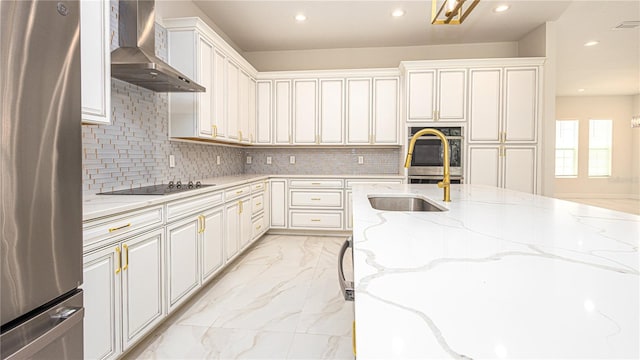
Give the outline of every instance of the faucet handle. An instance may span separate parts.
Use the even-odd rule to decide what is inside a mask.
[[[438,188],[442,188],[447,187],[450,185],[450,182],[449,182],[442,181],[437,183]]]

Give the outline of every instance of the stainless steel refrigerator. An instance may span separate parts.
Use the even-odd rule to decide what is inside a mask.
[[[16,358],[80,359],[83,355],[83,314],[82,291],[78,288],[82,282],[81,104],[79,10],[79,1],[23,0],[1,0],[0,5],[0,87],[1,147],[0,170],[0,270],[1,318],[0,355],[3,359]]]

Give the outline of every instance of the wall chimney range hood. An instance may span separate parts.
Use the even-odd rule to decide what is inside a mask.
[[[118,79],[143,87],[156,92],[204,92],[206,89],[155,56],[155,2],[151,0],[119,0],[118,34],[120,47],[111,53],[111,76]]]

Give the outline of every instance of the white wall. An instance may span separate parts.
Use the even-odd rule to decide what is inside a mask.
[[[541,24],[540,26],[530,32],[518,41],[518,56],[523,57],[541,57],[546,56],[546,36],[547,24]]]
[[[429,60],[452,59],[518,57],[516,42],[498,42],[496,43],[466,44],[392,47],[358,48],[276,51],[246,52],[242,54],[258,71],[314,70],[331,69],[377,68],[385,68],[398,67],[400,62],[404,60]]]
[[[558,120],[565,120],[574,119],[579,120],[578,178],[561,178],[555,179],[555,196],[563,198],[578,197],[607,198],[633,198],[634,189],[633,172],[634,160],[637,166],[638,151],[637,144],[634,150],[634,138],[638,138],[638,134],[632,134],[632,130],[637,133],[637,129],[630,129],[630,121],[633,111],[634,96],[585,96],[583,97],[557,97],[556,108]],[[605,178],[588,178],[588,125],[590,119],[613,119],[612,176]]]

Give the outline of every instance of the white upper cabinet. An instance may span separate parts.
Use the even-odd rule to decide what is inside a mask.
[[[246,144],[252,142],[255,134],[256,108],[255,82],[253,78],[256,72],[246,61],[198,18],[184,18],[180,19],[164,19],[168,34],[168,63],[204,87],[207,91],[196,93],[169,93],[169,107],[170,137],[184,139],[236,143],[240,141]]]
[[[408,117],[407,121],[433,121],[435,114],[435,109],[434,105],[435,101],[435,82],[436,84],[435,70],[426,70],[422,71],[409,72],[407,76],[408,89],[407,93],[408,109]]]
[[[470,121],[469,142],[526,143],[537,143],[538,109],[538,67],[507,67],[505,68],[483,69],[470,69]]]
[[[215,48],[213,55],[213,70],[214,74],[213,79],[213,118],[212,116],[213,137],[217,139],[223,139],[227,137],[226,102],[226,77],[227,73],[226,66],[227,61],[225,55]]]
[[[272,81],[268,80],[257,81],[257,114],[256,118],[257,136],[256,142],[259,144],[271,144],[271,138],[272,102]]]
[[[276,144],[292,144],[291,127],[291,81],[287,80],[275,80],[275,90],[274,109],[275,107],[274,130],[275,135],[274,142]]]
[[[249,77],[244,71],[239,71],[238,78],[238,116],[239,120],[238,131],[239,131],[238,136],[239,141],[245,142],[249,142],[249,134],[250,136],[249,123]]]
[[[505,83],[504,86],[504,142],[535,142],[537,138],[536,134],[537,120],[538,88],[537,68],[508,68],[504,70]]]
[[[500,133],[501,129],[500,125],[501,113],[501,87],[502,69],[470,69],[470,107],[469,142],[495,142],[499,141]]]
[[[398,89],[399,85],[399,78],[374,78],[374,99],[373,112],[372,141],[376,144],[398,144],[399,140],[398,131],[399,133],[399,93]]]
[[[320,104],[319,123],[319,142],[322,144],[343,144],[344,140],[344,79],[320,79],[320,93],[319,100]]]
[[[83,123],[106,124],[111,123],[111,85],[110,30],[110,2],[105,0],[97,1],[80,1],[81,53],[81,87],[82,119]]]
[[[371,135],[371,105],[372,101],[371,90],[371,79],[367,78],[363,79],[347,79],[347,134],[347,144],[369,144],[372,142]]]
[[[293,114],[294,144],[315,144],[318,142],[317,131],[317,80],[293,80]]]
[[[462,122],[466,120],[465,112],[466,104],[465,91],[466,93],[466,69],[425,69],[407,71],[407,122],[421,122],[444,121]]]

